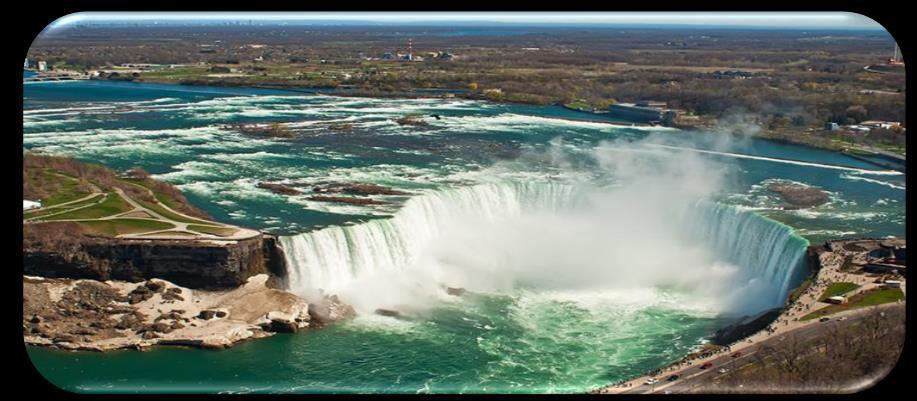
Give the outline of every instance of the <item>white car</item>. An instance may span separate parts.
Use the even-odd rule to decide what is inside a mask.
[[[727,372],[728,370],[725,368],[720,368],[718,371],[718,373],[723,374]]]
[[[654,378],[650,378],[643,384],[647,385],[651,385],[654,384],[658,382],[658,380]]]

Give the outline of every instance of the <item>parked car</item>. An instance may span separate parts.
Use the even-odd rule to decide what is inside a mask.
[[[827,317],[823,317],[819,319],[819,322],[826,322],[830,320],[831,319]]]
[[[737,351],[739,352],[736,352],[731,355],[733,358],[737,358],[742,356],[742,352],[741,351]]]
[[[713,363],[711,362],[707,362],[700,366],[700,369],[707,369],[713,366]]]
[[[654,378],[650,378],[643,384],[647,385],[651,385],[654,384],[658,382],[658,380]]]
[[[677,374],[673,374],[667,378],[667,381],[671,382],[677,380],[680,376]]]
[[[727,372],[728,370],[725,368],[720,368],[717,372],[721,374],[723,374]]]

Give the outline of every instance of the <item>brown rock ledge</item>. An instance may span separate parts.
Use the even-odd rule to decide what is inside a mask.
[[[155,345],[178,345],[212,349],[226,348],[244,340],[270,336],[279,331],[292,332],[352,316],[344,313],[322,314],[322,321],[312,325],[310,306],[305,300],[285,291],[267,287],[268,274],[252,276],[244,285],[234,289],[219,291],[194,290],[177,286],[168,281],[153,279],[140,283],[31,277],[24,277],[23,327],[26,344],[53,347],[69,350],[103,351],[123,348],[142,349]],[[348,306],[338,304],[337,299],[327,298],[323,310],[349,310]]]

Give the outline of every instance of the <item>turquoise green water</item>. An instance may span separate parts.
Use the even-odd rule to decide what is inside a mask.
[[[71,391],[90,392],[580,392],[657,368],[686,354],[737,313],[728,306],[748,303],[703,278],[719,273],[725,286],[761,291],[761,299],[779,299],[785,283],[799,279],[792,260],[805,243],[785,227],[756,220],[741,213],[711,215],[710,241],[691,242],[680,232],[668,232],[659,208],[677,210],[664,194],[632,198],[614,193],[622,174],[606,172],[607,147],[652,139],[658,144],[715,151],[696,155],[728,170],[714,200],[778,220],[812,243],[835,237],[904,237],[904,176],[873,171],[879,168],[835,153],[750,139],[723,144],[710,135],[651,130],[572,120],[584,116],[561,108],[495,104],[461,100],[336,98],[274,91],[102,82],[75,82],[25,85],[24,148],[68,155],[122,169],[139,165],[183,190],[192,202],[220,220],[282,234],[288,250],[329,250],[321,262],[291,255],[303,293],[316,284],[354,294],[354,303],[379,306],[418,301],[392,297],[390,289],[414,289],[421,271],[432,271],[477,293],[460,299],[437,296],[399,319],[363,314],[352,321],[318,330],[248,342],[222,352],[159,347],[148,352],[72,353],[30,347],[32,362],[52,383]],[[357,207],[305,200],[314,184],[329,181],[377,183],[411,192],[410,196],[383,197],[385,206]],[[603,197],[585,209],[544,216],[546,223],[528,214],[527,198],[550,205],[565,193],[517,190],[519,183],[598,186]],[[820,186],[832,195],[829,204],[805,211],[782,210],[780,200],[764,188],[775,179]],[[237,122],[286,124],[300,135],[291,141],[256,139],[219,127]],[[482,221],[481,231],[449,229],[468,219],[466,215],[443,216],[455,210],[513,218]],[[281,182],[304,189],[303,196],[281,196],[256,187],[259,181]],[[392,120],[406,113],[439,114],[427,127],[400,126]],[[486,288],[506,271],[512,272],[505,287]],[[352,123],[349,132],[329,130],[328,123]],[[706,185],[699,179],[676,195]],[[427,232],[432,226],[442,228],[442,237]],[[391,224],[370,223],[386,217]]]
[[[226,351],[205,351],[162,347],[147,352],[123,351],[101,355],[90,353],[65,353],[33,348],[30,352],[34,364],[52,382],[80,392],[367,392],[567,392],[600,385],[640,372],[643,367],[660,365],[688,351],[695,337],[716,321],[654,308],[637,313],[610,310],[597,313],[567,302],[520,306],[507,297],[471,299],[437,310],[418,320],[383,322],[362,319],[300,334],[285,335],[244,343]],[[648,320],[651,324],[642,325],[632,319]],[[615,346],[626,341],[627,347]],[[533,303],[549,301],[533,299]]]

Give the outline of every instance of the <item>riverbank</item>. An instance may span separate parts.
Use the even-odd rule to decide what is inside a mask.
[[[23,329],[26,344],[55,347],[60,349],[103,351],[126,348],[140,349],[155,345],[183,345],[212,349],[226,348],[244,340],[270,336],[275,332],[291,332],[337,320],[349,314],[336,300],[326,300],[320,305],[310,305],[303,299],[276,287],[288,277],[281,249],[276,246],[276,238],[255,230],[219,223],[189,203],[175,186],[153,179],[141,169],[118,172],[102,166],[84,163],[75,159],[24,152],[24,198],[43,201],[23,214]]]
[[[143,349],[156,345],[175,345],[209,349],[224,349],[246,340],[268,337],[280,332],[295,332],[302,329],[313,328],[351,316],[353,310],[330,299],[323,305],[312,304],[286,291],[270,287],[268,274],[252,276],[243,286],[225,291],[206,291],[189,289],[164,280],[154,279],[138,282],[55,279],[28,276],[24,278],[23,328],[25,333],[24,340],[27,345],[46,346],[65,350],[106,351],[121,349]]]
[[[566,105],[561,102],[543,102],[504,97],[496,97],[464,89],[434,88],[414,88],[407,90],[388,92],[370,91],[349,87],[343,90],[332,87],[303,87],[298,85],[268,84],[252,85],[248,83],[225,80],[176,81],[164,79],[150,79],[141,77],[135,81],[165,84],[218,86],[223,87],[246,87],[287,91],[320,95],[329,95],[345,97],[396,98],[412,99],[417,98],[457,98],[491,102],[501,104],[553,106],[595,117],[612,118],[603,114]],[[848,154],[850,151],[868,154],[879,154],[875,149],[848,143],[839,143],[819,137],[813,137],[812,133],[822,127],[801,128],[766,129],[762,127],[754,127],[754,137],[776,142],[803,146]],[[714,118],[707,116],[694,116],[691,120],[677,121],[668,127],[683,130],[717,130],[720,122]],[[589,118],[579,119],[571,118],[569,120],[607,123],[618,126],[661,127],[657,125],[627,121],[611,122],[601,118]],[[747,132],[730,132],[731,134],[742,137],[748,136]],[[903,160],[904,155],[895,154]]]
[[[716,370],[722,368],[712,362],[716,360],[721,361],[725,355],[740,356],[765,341],[799,331],[823,323],[822,319],[813,318],[817,312],[833,306],[824,299],[823,295],[833,283],[853,283],[858,287],[842,295],[847,298],[888,287],[885,283],[887,275],[873,274],[852,270],[849,261],[855,260],[862,265],[866,265],[867,254],[871,250],[860,246],[853,247],[848,244],[867,243],[879,244],[881,240],[851,240],[849,241],[830,241],[818,253],[819,268],[808,286],[797,299],[785,306],[774,322],[758,332],[727,345],[704,350],[664,367],[632,379],[610,385],[593,391],[593,393],[612,394],[665,391],[669,387],[680,383],[680,379],[700,367],[708,366],[700,370]],[[900,289],[903,294],[906,290],[904,277],[892,276],[900,282]],[[660,381],[673,376],[677,378],[671,381]]]
[[[249,82],[236,82],[229,80],[182,80],[151,78],[142,76],[129,81],[134,82],[166,85],[261,89],[318,95],[324,95],[359,98],[400,99],[435,98],[452,98],[492,102],[497,104],[552,106],[586,115],[599,116],[602,115],[566,106],[558,102],[544,102],[503,97],[499,98],[463,89],[433,88],[417,88],[394,92],[370,91],[354,88],[342,90],[326,86],[304,87],[300,85],[269,83],[271,84],[253,84]],[[781,143],[797,145],[846,154],[852,151],[868,154],[875,154],[886,151],[859,146],[849,143],[839,143],[819,137],[813,137],[812,133],[821,127],[801,128],[785,128],[778,130],[770,130],[759,127],[752,127],[757,133],[751,135],[755,138]],[[718,129],[718,121],[707,118],[683,122],[678,122],[669,128],[682,130],[727,132],[738,137],[748,137],[747,132],[732,132],[726,129]],[[604,123],[625,127],[653,127],[647,124],[620,122],[610,122],[604,119],[590,118],[564,118],[573,121],[584,121]],[[124,81],[93,78],[96,81]],[[900,159],[905,156],[896,154]]]

